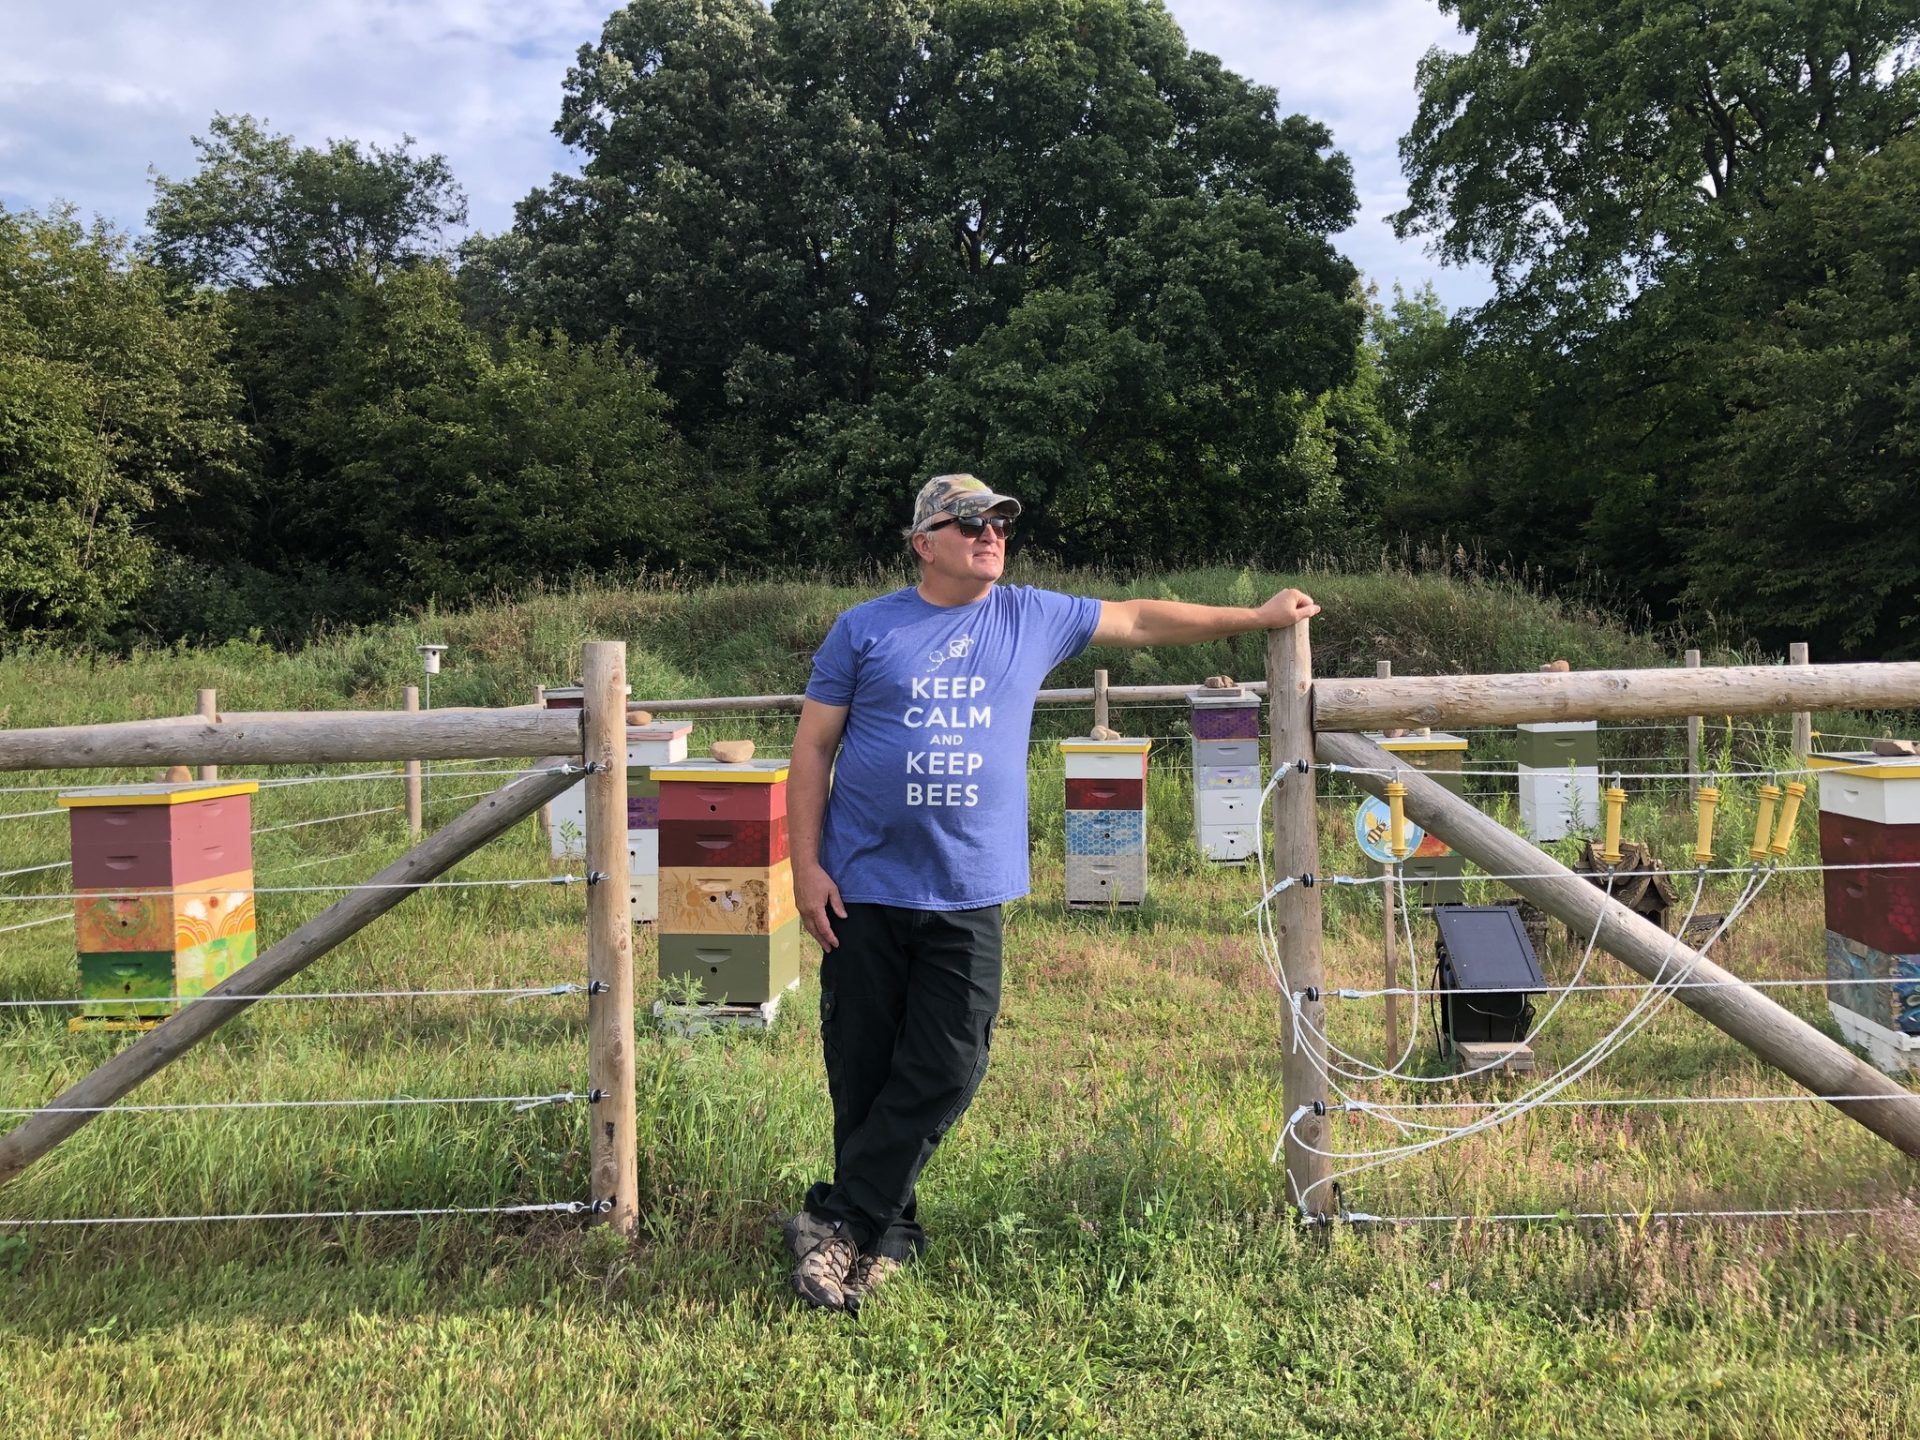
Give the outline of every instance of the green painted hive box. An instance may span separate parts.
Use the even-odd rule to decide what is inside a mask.
[[[701,1004],[757,1004],[773,999],[798,980],[801,926],[796,916],[768,935],[662,933],[659,937],[659,971],[662,981],[698,980]]]

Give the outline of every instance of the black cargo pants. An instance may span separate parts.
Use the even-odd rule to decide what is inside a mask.
[[[964,911],[928,911],[850,902],[846,919],[831,920],[839,944],[822,958],[821,1023],[825,1065],[834,1117],[834,1180],[812,1185],[804,1203],[816,1217],[842,1223],[862,1251],[910,1261],[928,1242],[917,1220],[916,1181],[935,1147],[972,1101],[987,1068],[990,1040],[1001,997],[1002,911],[1000,905]]]

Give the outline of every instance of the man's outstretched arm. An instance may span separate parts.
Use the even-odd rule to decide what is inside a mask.
[[[1101,602],[1101,616],[1090,644],[1138,648],[1161,645],[1191,644],[1261,630],[1285,629],[1320,612],[1320,607],[1303,591],[1286,588],[1258,607],[1250,608],[1145,599]]]

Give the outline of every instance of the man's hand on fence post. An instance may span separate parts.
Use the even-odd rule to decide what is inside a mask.
[[[1261,628],[1271,630],[1288,628],[1302,620],[1310,618],[1320,613],[1320,607],[1303,591],[1290,588],[1276,593],[1256,611]]]

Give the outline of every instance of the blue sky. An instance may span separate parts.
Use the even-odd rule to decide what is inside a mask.
[[[513,203],[554,170],[572,168],[568,154],[550,136],[564,73],[579,45],[594,40],[614,0],[166,0],[8,0],[0,10],[0,205],[40,208],[59,198],[133,229],[150,201],[149,166],[176,178],[192,170],[191,138],[216,111],[249,112],[307,143],[337,136],[392,143],[405,134],[446,155],[470,198],[472,224],[488,231],[506,227]],[[1442,269],[1415,244],[1396,241],[1384,219],[1404,198],[1395,145],[1413,115],[1413,68],[1430,45],[1460,48],[1465,42],[1434,0],[1170,0],[1170,9],[1195,47],[1220,55],[1231,69],[1277,89],[1282,107],[1324,120],[1353,163],[1363,211],[1338,243],[1382,290],[1432,281],[1449,306],[1477,303],[1489,293],[1483,272]]]

